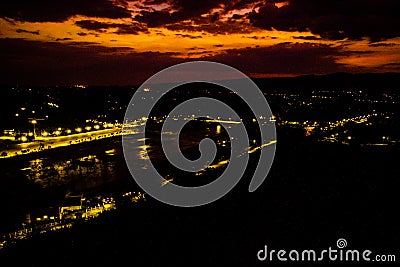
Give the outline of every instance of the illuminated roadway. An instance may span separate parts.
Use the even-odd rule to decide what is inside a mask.
[[[115,127],[113,128],[100,130],[81,133],[74,134],[65,136],[51,137],[37,137],[35,141],[17,144],[12,148],[3,150],[1,151],[7,153],[6,157],[10,157],[23,154],[40,151],[40,147],[42,143],[43,150],[49,149],[76,144],[89,141],[92,141],[104,138],[115,136],[121,133],[121,127]],[[29,152],[21,152],[24,150]]]

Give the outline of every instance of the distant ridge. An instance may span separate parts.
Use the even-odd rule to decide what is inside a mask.
[[[343,72],[336,72],[338,73],[326,74],[311,74],[289,77],[250,78],[259,86],[265,88],[288,88],[292,89],[301,88],[306,89],[312,87],[315,89],[316,87],[321,88],[332,89],[336,88],[341,89],[351,88],[358,89],[375,89],[379,88],[386,89],[400,89],[400,72],[372,73],[357,73],[355,74]],[[75,85],[43,85],[21,84],[0,84],[0,87],[15,87],[26,88],[30,87],[35,88],[49,88],[53,87],[58,88],[75,88]],[[99,85],[93,84],[91,85],[87,85],[88,88],[98,87],[99,88],[110,88],[114,87],[118,88],[122,88],[126,87],[126,89],[138,88],[141,84],[113,85]]]
[[[256,78],[252,79],[261,87],[266,88],[288,88],[295,89],[293,88],[310,89],[320,88],[333,89],[351,89],[349,88],[358,89],[400,89],[400,73],[389,72],[387,73],[358,73],[356,74],[341,72],[323,75],[317,75],[313,74],[309,75],[304,75],[293,77]]]

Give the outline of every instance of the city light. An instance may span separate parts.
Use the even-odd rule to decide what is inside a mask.
[[[69,129],[67,129],[66,132],[67,134],[71,134],[72,131]]]
[[[82,130],[83,129],[79,127],[74,130],[77,132],[81,132]]]
[[[216,132],[218,134],[220,134],[221,130],[221,125],[217,125]]]
[[[86,125],[85,130],[90,131],[91,130],[91,126],[87,126]]]
[[[95,129],[97,130],[101,128],[100,127],[99,125],[95,125],[94,128]]]
[[[22,136],[21,139],[22,143],[23,142],[29,141],[28,140],[26,136]]]

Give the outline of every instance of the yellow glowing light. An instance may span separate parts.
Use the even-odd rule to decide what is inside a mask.
[[[219,134],[220,134],[221,130],[221,126],[219,125],[217,125],[216,133]]]
[[[46,136],[45,137],[49,134],[47,132],[43,132],[42,135],[42,136]]]
[[[58,129],[55,133],[56,135],[60,135],[61,133]]]
[[[91,130],[91,126],[87,126],[86,125],[85,130],[90,131]]]
[[[33,124],[37,124],[37,121],[36,120],[32,120],[31,123]]]
[[[72,131],[69,129],[67,129],[66,132],[67,134],[71,134]]]
[[[248,151],[249,154],[253,153],[267,146],[277,143],[277,141],[275,140],[273,140],[269,142],[262,145],[258,147],[254,148],[253,149]]]
[[[105,151],[106,154],[113,154],[117,151],[114,149],[109,150]]]
[[[171,178],[169,179],[165,179],[161,182],[161,186],[164,186],[169,183],[173,181],[175,179]]]
[[[28,140],[26,136],[22,136],[21,139],[22,142],[26,142]]]
[[[216,164],[208,166],[208,168],[216,168],[220,167],[229,163],[229,160],[224,160],[222,161],[221,161]]]
[[[216,122],[230,124],[239,124],[242,122],[238,121],[234,121],[218,120],[205,120],[205,122]],[[194,116],[193,114],[192,116]]]
[[[99,125],[95,125],[94,128],[95,129],[97,130],[101,128],[100,127]]]
[[[82,130],[83,129],[79,127],[74,130],[77,132],[81,132]]]

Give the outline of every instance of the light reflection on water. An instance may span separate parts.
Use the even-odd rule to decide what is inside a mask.
[[[99,216],[103,213],[114,210],[118,207],[117,202],[136,204],[146,200],[144,192],[139,190],[131,191],[132,187],[118,186],[125,177],[125,183],[134,181],[124,174],[122,152],[118,141],[115,148],[108,147],[99,152],[89,153],[73,157],[67,155],[63,158],[54,159],[50,157],[35,158],[21,163],[19,170],[29,183],[38,186],[42,192],[51,192],[59,188],[65,193],[64,200],[56,204],[51,198],[51,193],[45,203],[49,203],[48,206],[33,206],[27,210],[27,214],[20,214],[20,219],[16,218],[14,230],[5,232],[0,228],[0,248],[13,244],[19,240],[28,238],[34,235],[69,228],[78,220],[90,220]],[[70,199],[70,195],[81,196],[81,204],[73,206],[66,205],[64,201]],[[147,147],[136,148],[135,152],[142,153]]]
[[[73,159],[54,161],[48,158],[41,158],[29,161],[29,167],[23,168],[24,174],[29,181],[39,185],[43,188],[48,188],[50,187],[64,185],[79,178],[80,179],[89,180],[101,177],[115,175],[115,162],[109,160],[99,159],[97,155],[90,155],[92,154],[82,157]],[[112,153],[107,155],[112,156]]]
[[[75,156],[66,156],[63,158],[54,159],[50,157],[44,157],[32,159],[22,164],[19,169],[30,183],[37,185],[43,190],[51,190],[58,187],[66,187],[66,193],[77,193],[82,194],[85,198],[90,200],[92,196],[88,196],[85,194],[94,188],[100,188],[96,192],[96,198],[104,199],[108,199],[111,194],[102,187],[106,184],[109,185],[117,182],[120,177],[126,175],[127,180],[133,183],[133,179],[129,176],[122,154],[121,144],[120,141],[112,146],[105,147],[99,152],[97,147],[97,152],[91,151]],[[134,163],[139,165],[144,168],[149,164],[150,156],[152,161],[158,159],[162,156],[157,152],[159,148],[149,144],[138,146],[138,141],[133,134],[128,140],[131,144],[129,153],[135,153],[138,157],[138,161]],[[134,194],[120,188],[113,192],[113,196],[129,196],[131,202],[134,203],[140,202],[145,199],[143,192],[139,190]],[[105,210],[104,206],[99,206],[93,207],[87,206],[84,213],[78,209],[79,216],[73,214],[72,220],[75,218],[82,219],[82,213],[86,219],[91,218],[90,214],[99,214]],[[215,163],[208,168],[207,174],[214,169],[220,169],[230,162],[224,155],[218,159]],[[195,142],[188,137],[183,144],[182,150],[193,148]],[[225,138],[218,138],[217,144],[224,148],[229,139]],[[49,224],[50,229],[62,229],[62,223],[51,222],[54,224]],[[174,182],[175,178],[166,174],[165,178],[167,182]],[[250,148],[245,153],[251,153],[255,150],[263,148],[263,146]],[[213,129],[214,134],[220,135],[220,130]],[[38,211],[33,209],[29,212],[29,216]],[[122,169],[125,169],[125,173],[120,174]],[[196,176],[205,174],[206,173],[200,172]],[[18,224],[15,229],[20,228],[21,224]],[[25,229],[30,225],[24,224]],[[115,208],[114,204],[108,204]],[[20,229],[15,231],[22,233]],[[42,209],[47,207],[39,207]]]

